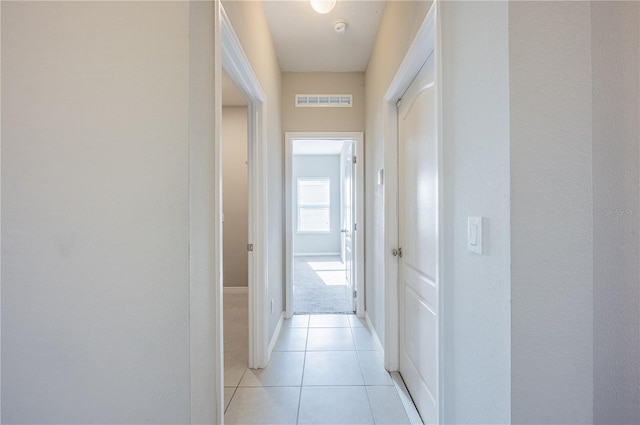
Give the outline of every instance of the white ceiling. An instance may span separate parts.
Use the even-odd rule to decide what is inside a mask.
[[[338,0],[334,9],[326,15],[318,14],[312,9],[308,0],[265,0],[263,4],[278,58],[282,71],[295,71],[302,72],[319,71],[342,72],[365,71],[374,42],[379,22],[384,6],[384,1],[355,0]],[[333,26],[340,19],[346,20],[347,26],[345,33],[340,35],[334,31]]]
[[[293,140],[292,151],[293,149],[293,155],[338,155],[341,153],[344,142],[350,142],[352,141],[334,140],[307,140],[304,139],[300,140]]]

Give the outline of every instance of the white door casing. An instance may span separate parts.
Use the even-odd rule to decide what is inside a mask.
[[[267,303],[268,265],[266,248],[268,224],[265,212],[268,200],[266,173],[267,169],[266,118],[264,107],[265,96],[220,1],[190,4],[190,28],[195,28],[190,37],[190,48],[194,54],[190,55],[190,67],[207,72],[193,74],[193,82],[206,81],[213,73],[212,92],[193,91],[190,96],[198,101],[191,104],[194,110],[202,110],[203,114],[195,114],[190,127],[190,307],[191,311],[190,320],[190,411],[191,423],[223,423],[224,415],[222,280],[222,202],[221,184],[222,176],[220,123],[222,110],[221,79],[223,67],[248,100],[249,210],[250,223],[249,236],[255,248],[249,259],[249,367],[265,367],[268,360],[267,325]]]
[[[293,226],[293,214],[294,208],[293,201],[292,170],[293,144],[295,140],[351,140],[354,147],[355,155],[358,159],[354,168],[353,178],[355,191],[352,196],[354,200],[353,207],[355,211],[355,222],[360,224],[360,228],[354,232],[352,277],[357,295],[355,302],[355,312],[360,317],[364,317],[364,258],[360,253],[364,253],[364,231],[360,230],[364,221],[364,178],[363,167],[359,166],[364,156],[363,133],[359,132],[285,132],[285,258],[285,318],[291,318],[293,314]]]
[[[343,218],[341,231],[343,241],[345,270],[346,268],[345,278],[348,283],[348,288],[351,294],[356,289],[355,284],[353,263],[354,253],[354,228],[356,224],[354,211],[355,201],[355,192],[353,189],[354,177],[354,169],[355,165],[353,161],[353,142],[345,142],[346,144],[344,159],[342,166],[343,167],[342,178],[342,218]],[[355,312],[355,297],[353,297],[352,307]]]
[[[267,181],[267,154],[266,119],[264,108],[265,95],[245,53],[222,6],[220,10],[221,44],[221,65],[248,100],[248,161],[249,223],[248,242],[254,246],[248,257],[249,351],[249,368],[265,368],[269,359],[268,322],[268,260],[266,246],[268,239],[268,219],[265,213],[268,204]],[[221,168],[215,172],[221,175]]]
[[[399,179],[399,245],[402,250],[399,256],[399,317],[400,331],[399,370],[425,423],[438,423],[439,370],[438,366],[439,348],[439,241],[438,237],[439,203],[439,168],[436,123],[436,102],[434,56],[431,55],[404,95],[398,107]]]

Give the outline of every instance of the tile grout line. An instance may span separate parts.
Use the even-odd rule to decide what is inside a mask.
[[[298,425],[300,416],[301,402],[302,392],[303,388],[304,378],[306,363],[307,347],[308,337],[309,325],[309,321],[307,321],[307,332],[305,341],[304,360],[303,358],[302,374],[300,383],[300,387],[298,405],[296,419],[296,425]]]
[[[358,362],[358,370],[361,372],[362,384],[358,386],[364,387],[367,399],[367,406],[369,407],[370,419],[374,425],[378,422],[374,416],[372,406],[373,402],[367,389],[373,385],[367,385],[362,359],[360,351],[373,352],[379,351],[379,349],[369,349],[359,350],[356,345],[355,328],[364,328],[361,326],[352,326],[360,322],[350,320],[346,317],[348,326],[324,326],[321,328],[332,329],[343,329],[350,328],[349,332],[352,338],[353,349],[356,353],[356,358]],[[312,387],[304,384],[306,372],[306,359],[307,353],[335,351],[338,352],[347,352],[352,350],[320,349],[315,351],[309,351],[310,329],[317,329],[310,326],[311,322],[311,317],[309,316],[306,326],[296,327],[305,330],[305,339],[304,346],[302,351],[303,355],[302,369],[301,378],[299,382],[299,393],[295,424],[299,424],[301,420],[301,410],[302,392],[305,387]],[[229,405],[224,411],[226,414],[235,398],[240,387],[242,381],[247,375],[249,368],[245,367],[237,385],[233,388],[233,392],[229,400]],[[282,385],[269,385],[269,387],[282,387]],[[294,352],[297,350],[285,350],[285,352]],[[324,387],[327,385],[316,385],[316,387]],[[294,327],[286,327],[291,331]],[[345,385],[348,387],[354,387],[354,385]],[[395,385],[392,378],[392,382],[391,386]],[[409,415],[404,407],[405,414]],[[363,347],[369,347],[366,343]],[[365,332],[357,331],[363,334]]]
[[[367,385],[359,351],[356,346],[355,337],[353,333],[353,327],[349,326],[351,331],[353,340],[356,353],[356,356],[358,360],[358,366],[360,370],[363,382],[363,385],[367,399],[367,402],[369,407],[369,411],[374,425],[376,424],[376,420],[373,411]],[[351,326],[351,321],[350,324]]]
[[[234,388],[233,394],[232,395],[227,406],[226,407],[223,412],[223,416],[226,413],[232,402],[236,394],[242,380],[248,369],[248,366],[246,366],[237,384]]]

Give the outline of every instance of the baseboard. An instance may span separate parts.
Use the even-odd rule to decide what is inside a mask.
[[[342,254],[339,252],[321,252],[319,253],[295,253],[294,256],[299,256],[303,257],[308,256],[339,256]]]
[[[368,327],[371,332],[371,334],[373,337],[378,350],[382,353],[384,358],[384,348],[380,341],[380,340],[367,312],[365,312],[365,319]]]
[[[404,381],[399,373],[400,372],[390,372],[392,380],[407,414],[409,418],[411,425],[422,425],[423,423],[421,418],[415,406]]]
[[[248,294],[248,287],[223,287],[223,294],[227,295],[238,294]]]
[[[282,327],[285,314],[286,313],[282,312],[279,319],[275,329],[268,347],[267,359],[270,359],[272,353],[274,349],[278,339],[279,338]]]

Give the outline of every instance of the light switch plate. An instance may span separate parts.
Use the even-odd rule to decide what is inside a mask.
[[[468,217],[468,251],[474,253],[478,254],[482,254],[483,248],[483,217]]]

